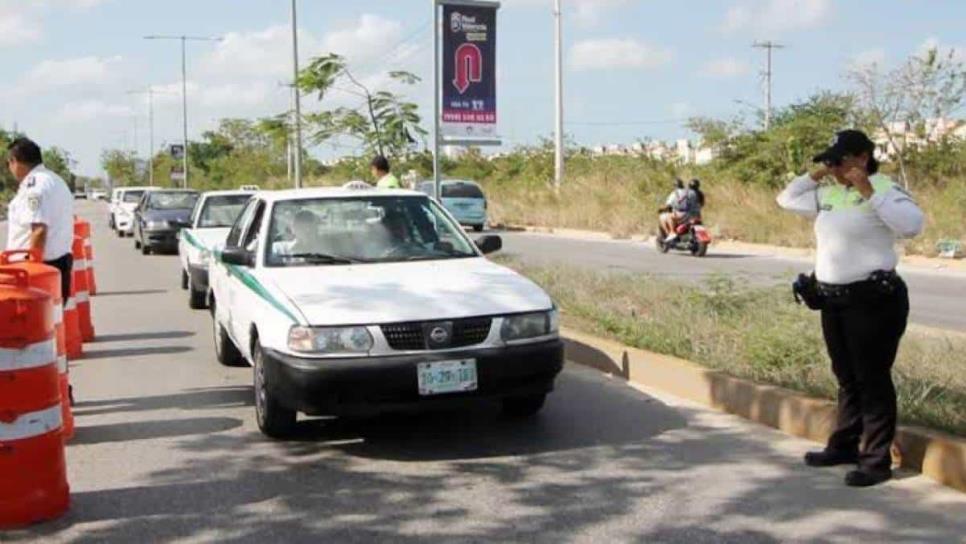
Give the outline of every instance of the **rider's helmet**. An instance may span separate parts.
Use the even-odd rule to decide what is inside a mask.
[[[680,189],[684,189],[685,185],[682,179],[678,178],[676,178],[675,183],[675,188]]]
[[[689,188],[694,189],[699,189],[701,183],[699,179],[695,178],[691,180],[689,184]]]

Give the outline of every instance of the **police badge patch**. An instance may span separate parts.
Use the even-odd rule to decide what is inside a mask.
[[[29,196],[27,200],[27,205],[31,211],[37,211],[40,207],[40,198],[37,196]]]

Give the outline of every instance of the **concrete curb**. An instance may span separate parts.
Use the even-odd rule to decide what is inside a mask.
[[[824,443],[834,427],[836,407],[833,402],[814,398],[776,386],[761,385],[680,359],[633,348],[565,328],[562,332],[566,345],[567,360],[634,382],[775,428],[789,434]],[[966,492],[966,440],[949,434],[913,426],[900,426],[893,448],[901,467],[918,471],[944,485]]]

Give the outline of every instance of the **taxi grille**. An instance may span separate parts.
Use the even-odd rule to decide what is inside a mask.
[[[425,331],[427,326],[439,322],[410,322],[380,326],[381,330],[391,348],[400,351],[412,351],[429,349]],[[475,345],[484,342],[488,336],[492,325],[492,318],[486,317],[484,318],[472,318],[452,321],[452,339],[446,348],[455,348]]]

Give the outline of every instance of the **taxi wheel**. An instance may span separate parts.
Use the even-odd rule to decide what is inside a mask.
[[[189,286],[189,282],[188,275],[186,271],[182,270],[181,275],[181,289],[186,290]]]
[[[147,245],[141,242],[140,247],[142,255],[150,255],[151,253],[151,248]]]
[[[206,306],[206,292],[197,290],[191,285],[190,286],[190,279],[188,288],[189,294],[189,307],[192,309],[204,309]]]
[[[282,407],[267,386],[263,355],[260,345],[257,340],[253,348],[254,370],[254,384],[256,417],[259,428],[265,435],[274,438],[285,438],[291,435],[295,428],[297,412]]]
[[[505,415],[522,418],[532,416],[541,410],[545,402],[546,394],[531,395],[516,397],[508,397],[503,399],[502,408]]]
[[[136,250],[142,249],[141,248],[141,243],[135,235],[134,245]]]
[[[214,344],[216,359],[221,365],[230,367],[245,366],[244,361],[239,351],[222,327],[215,318],[214,304],[211,308],[212,317]]]

